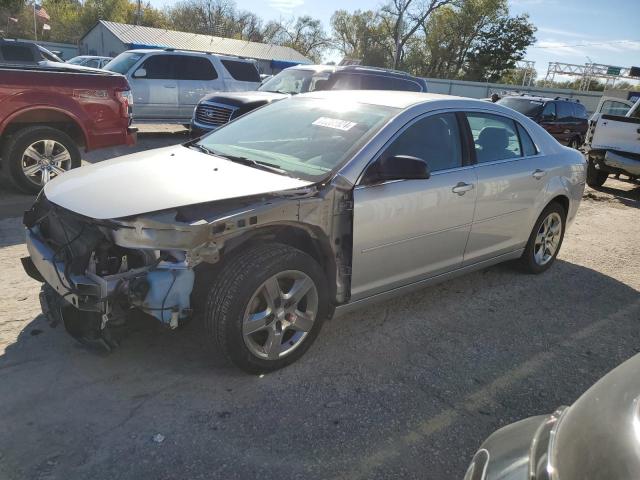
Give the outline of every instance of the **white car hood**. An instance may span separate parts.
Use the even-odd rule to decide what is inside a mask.
[[[44,192],[48,200],[62,207],[82,215],[97,219],[110,219],[135,215],[193,204],[240,197],[303,187],[312,183],[244,165],[181,146],[173,146],[129,155],[69,171],[45,185]]]

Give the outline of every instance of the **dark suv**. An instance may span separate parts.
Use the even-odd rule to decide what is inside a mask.
[[[284,70],[266,81],[255,91],[233,92],[216,92],[203,97],[195,108],[191,124],[191,134],[195,137],[205,134],[252,110],[269,103],[286,98],[292,95],[318,90],[395,90],[421,92],[427,92],[427,86],[424,80],[402,72],[371,67],[355,66],[299,65]]]
[[[18,65],[22,66],[29,65],[42,65],[47,62],[64,63],[64,61],[54,54],[45,48],[32,42],[7,39],[0,38],[0,65]]]
[[[588,128],[588,115],[586,109],[579,101],[560,97],[550,98],[535,96],[521,95],[519,96],[507,96],[501,99],[497,103],[515,110],[529,117],[539,124],[561,143],[576,149],[582,145]]]

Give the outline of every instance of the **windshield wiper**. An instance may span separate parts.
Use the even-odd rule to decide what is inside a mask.
[[[267,162],[250,159],[246,157],[217,153],[219,152],[215,152],[215,155],[222,157],[231,161],[245,165],[259,168],[283,174],[288,173],[284,170],[278,165]]]
[[[246,157],[226,154],[216,151],[198,143],[190,144],[188,148],[194,148],[204,153],[224,158],[234,162],[253,167],[256,167],[265,170],[271,171],[282,174],[287,174],[286,170],[281,169],[279,165],[274,164],[267,162],[250,159]]]

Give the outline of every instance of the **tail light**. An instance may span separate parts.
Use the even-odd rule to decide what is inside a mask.
[[[129,118],[132,116],[133,98],[130,88],[125,90],[117,90],[116,95],[121,104],[121,116],[124,118]]]

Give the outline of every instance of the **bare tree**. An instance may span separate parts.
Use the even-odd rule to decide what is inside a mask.
[[[309,16],[303,16],[298,18],[294,21],[293,19],[286,21],[282,20],[269,22],[264,29],[264,40],[267,42],[290,47],[318,62],[321,60],[322,55],[331,45],[331,40],[326,34],[320,21]]]
[[[394,45],[393,68],[398,68],[401,62],[405,45],[411,38],[425,23],[431,14],[439,8],[445,5],[451,4],[455,0],[392,0],[382,8],[383,17],[386,28],[392,39]]]

